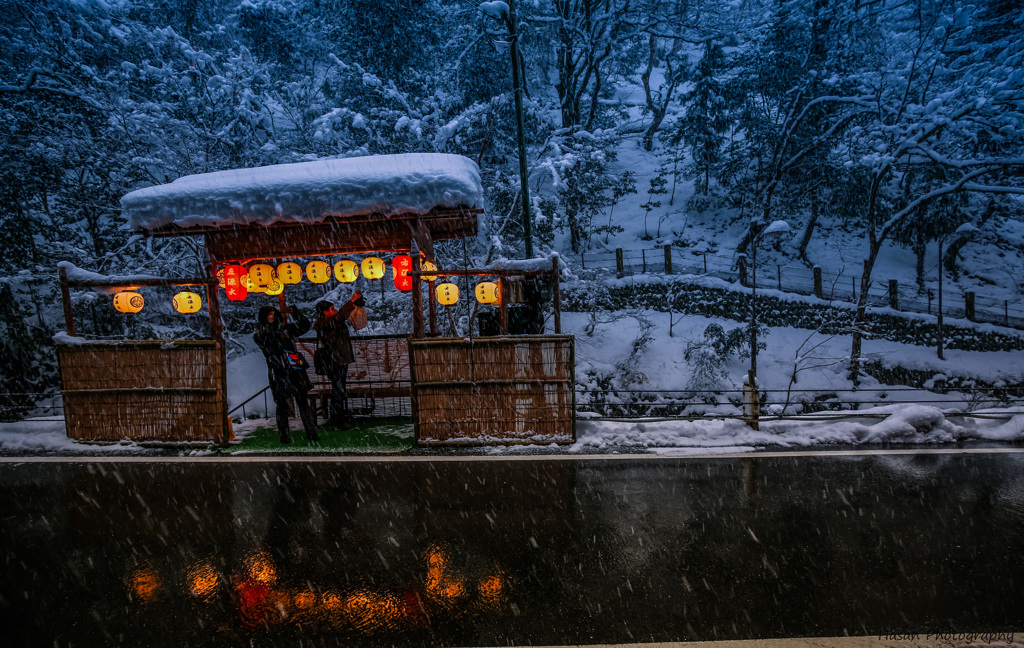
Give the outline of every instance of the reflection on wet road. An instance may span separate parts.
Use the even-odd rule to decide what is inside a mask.
[[[0,603],[5,632],[22,639],[17,645],[551,645],[938,632],[993,632],[1024,627],[1024,454],[770,458],[318,463],[22,463],[1,466]]]

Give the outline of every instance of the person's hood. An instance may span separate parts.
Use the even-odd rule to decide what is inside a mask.
[[[261,325],[265,325],[268,323],[267,318],[271,312],[275,313],[275,321],[280,324],[281,320],[281,315],[278,309],[269,305],[265,305],[260,308],[258,312],[258,321]]]

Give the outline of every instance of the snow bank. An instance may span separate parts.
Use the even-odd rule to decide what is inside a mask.
[[[329,215],[342,217],[371,213],[389,215],[412,212],[425,213],[434,208],[484,208],[483,192],[479,169],[473,161],[460,155],[417,153],[326,160],[224,171],[182,177],[168,184],[133,191],[121,199],[122,214],[131,230],[151,230],[173,223],[181,227],[241,224],[269,224],[282,221],[317,222]]]

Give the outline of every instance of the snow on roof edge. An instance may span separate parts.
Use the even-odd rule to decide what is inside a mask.
[[[222,171],[181,177],[168,184],[147,187],[126,194],[121,200],[122,214],[129,228],[135,231],[152,230],[172,224],[182,227],[269,224],[277,222],[319,222],[329,215],[339,217],[378,213],[388,216],[400,213],[425,213],[437,208],[484,208],[483,191],[479,168],[474,161],[459,155],[435,153],[408,153],[325,160]]]

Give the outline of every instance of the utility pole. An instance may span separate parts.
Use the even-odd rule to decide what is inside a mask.
[[[512,68],[516,117],[518,132],[518,147],[521,187],[525,248],[525,258],[533,258],[532,227],[525,142],[523,110],[522,104],[523,86],[522,71],[520,67],[520,53],[518,42],[517,20],[514,0],[507,0],[508,7],[507,24],[511,46]]]

